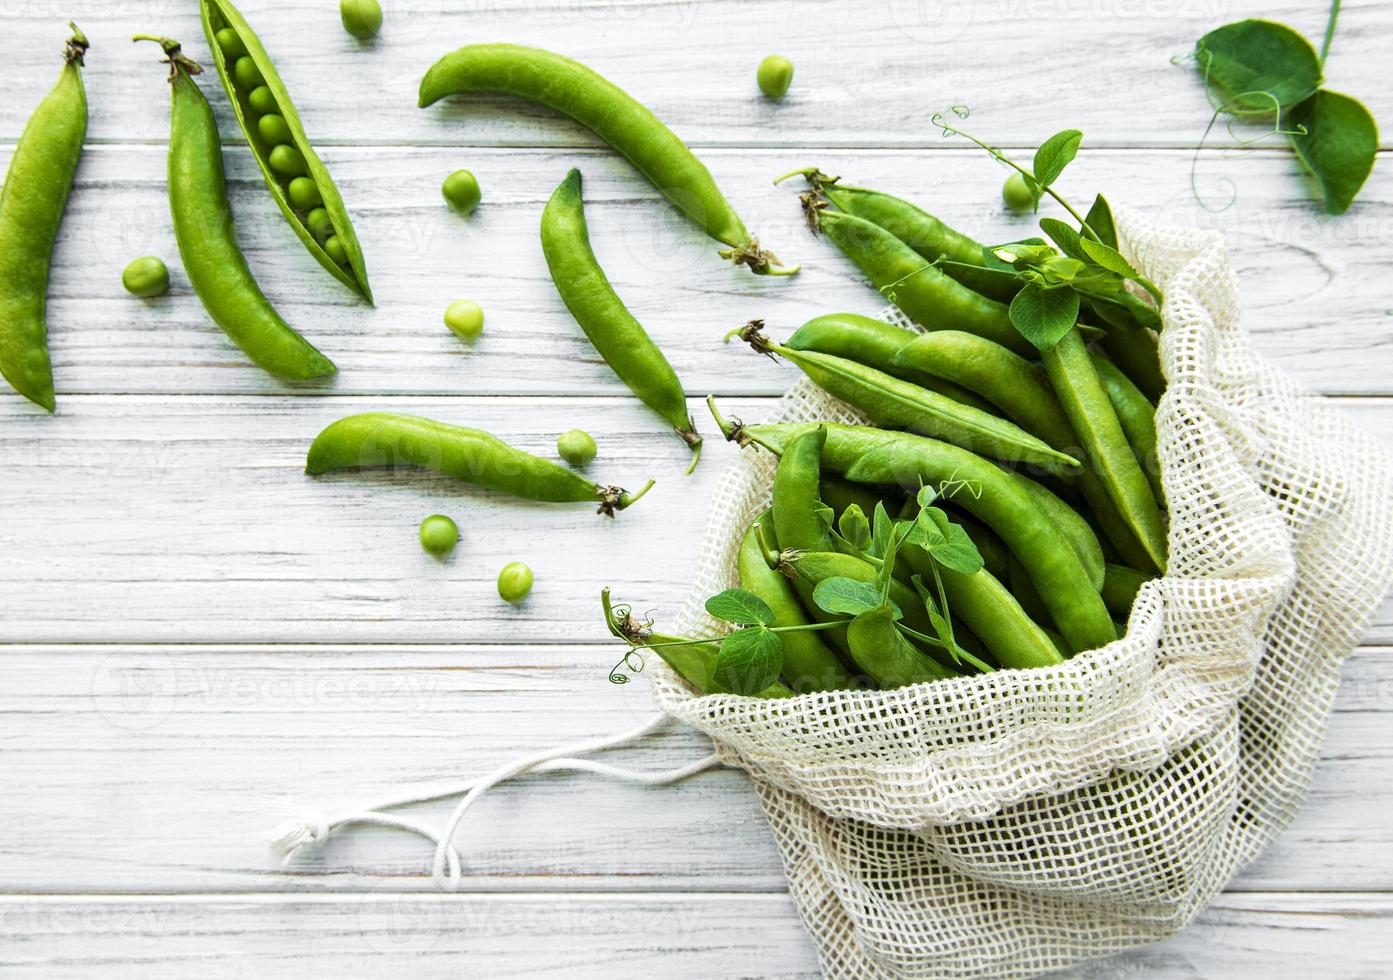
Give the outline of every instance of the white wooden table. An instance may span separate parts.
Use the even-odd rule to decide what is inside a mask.
[[[615,786],[584,777],[529,777],[501,788],[469,817],[460,838],[468,877],[460,895],[434,891],[425,842],[384,831],[354,830],[281,870],[259,836],[303,805],[335,806],[481,772],[519,751],[632,726],[653,712],[646,682],[615,688],[605,678],[618,655],[597,614],[601,584],[660,614],[674,610],[691,575],[710,493],[734,449],[712,440],[697,476],[682,478],[685,450],[623,390],[576,330],[549,282],[536,235],[541,205],[570,165],[582,167],[594,246],[622,296],[663,346],[694,396],[716,392],[733,413],[760,418],[793,371],[720,344],[723,330],[759,316],[783,334],[817,312],[881,305],[837,253],[802,230],[795,194],[769,178],[807,164],[913,198],[983,240],[1007,240],[1029,227],[997,206],[1002,171],[963,141],[945,141],[928,122],[935,111],[965,102],[976,133],[1023,152],[1066,125],[1084,129],[1086,148],[1064,184],[1081,201],[1097,190],[1168,220],[1221,229],[1238,261],[1251,329],[1263,353],[1393,442],[1393,352],[1387,267],[1393,242],[1393,172],[1384,158],[1351,213],[1331,220],[1309,203],[1286,151],[1200,152],[1197,178],[1207,201],[1236,186],[1231,207],[1206,211],[1191,192],[1191,162],[1209,110],[1193,70],[1170,63],[1209,28],[1245,16],[1271,16],[1319,37],[1323,4],[1137,0],[928,4],[714,1],[454,4],[389,0],[382,40],[362,46],[342,32],[332,0],[249,0],[243,7],[273,54],[359,226],[379,304],[370,310],[314,266],[273,209],[211,77],[203,82],[222,118],[240,237],[269,296],[341,369],[332,386],[291,391],[249,365],[203,314],[178,264],[163,193],[168,94],[152,48],[125,41],[135,30],[173,35],[206,56],[193,1],[7,5],[0,42],[0,169],[56,69],[67,16],[89,33],[90,139],[54,262],[50,322],[60,410],[52,419],[5,392],[0,414],[0,976],[813,977],[818,972],[753,793],[739,772],[717,771],[665,790]],[[1393,972],[1393,665],[1393,604],[1350,663],[1308,807],[1295,826],[1186,935],[1131,956],[1076,971],[1076,977],[1379,977]],[[415,84],[433,59],[464,42],[532,43],[581,58],[643,99],[702,155],[737,208],[772,248],[805,266],[797,281],[759,279],[723,268],[711,246],[623,162],[571,123],[508,100],[482,99],[417,111]],[[598,435],[596,474],[631,486],[656,475],[652,497],[611,523],[580,509],[526,505],[429,479],[358,474],[310,481],[300,472],[307,443],[326,421],[365,408],[415,412],[485,428],[538,452],[573,425]],[[1393,6],[1347,3],[1329,78],[1393,120],[1393,83],[1384,67]],[[121,292],[120,269],[145,252],[171,261],[172,294],[146,303]],[[638,767],[677,766],[707,751],[696,734],[670,730],[619,757]],[[456,515],[466,536],[444,565],[420,552],[415,525],[434,510]],[[438,185],[457,166],[479,175],[485,204],[467,221],[444,208]],[[794,89],[780,106],[757,96],[753,67],[772,50],[796,62]],[[441,327],[443,307],[462,296],[485,306],[488,330],[471,349]],[[538,587],[521,610],[497,601],[493,576],[513,558],[535,567]]]

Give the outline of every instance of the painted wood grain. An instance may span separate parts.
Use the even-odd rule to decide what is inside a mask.
[[[204,978],[331,976],[367,980],[408,975],[425,980],[458,976],[604,978],[633,975],[671,980],[690,978],[810,980],[820,972],[786,896],[652,895],[405,896],[368,894],[347,897],[208,896],[176,900],[155,897],[15,896],[0,900],[0,971],[19,980],[64,980],[94,975],[138,975],[149,980]],[[1393,906],[1386,894],[1299,895],[1225,895],[1185,933],[1159,944],[1057,974],[1067,980],[1114,978],[1219,978],[1261,976],[1282,980],[1319,976],[1337,980],[1360,980],[1385,975],[1393,959],[1389,940]]]
[[[622,650],[616,647],[198,647],[166,646],[0,647],[0,717],[4,717],[0,891],[15,893],[393,890],[432,891],[429,843],[412,836],[373,828],[353,827],[282,869],[262,840],[269,829],[297,813],[327,813],[461,782],[526,752],[635,727],[656,713],[646,680],[615,687],[605,678]],[[785,886],[772,838],[744,773],[720,769],[663,789],[617,784],[583,774],[538,774],[499,787],[468,816],[458,836],[467,890],[782,891]],[[1393,661],[1387,648],[1365,648],[1349,662],[1309,803],[1291,830],[1236,884],[1242,889],[1381,889],[1393,878],[1393,836],[1385,816],[1393,806]],[[603,758],[615,764],[651,772],[686,765],[710,751],[705,738],[675,726]],[[442,827],[452,801],[403,810]]]
[[[998,200],[1003,171],[982,153],[947,152],[942,145],[916,152],[833,149],[713,150],[703,155],[762,241],[805,270],[792,280],[756,277],[728,267],[711,243],[611,152],[560,149],[330,148],[325,152],[363,240],[378,306],[372,309],[328,277],[299,245],[270,199],[245,149],[226,152],[240,237],[256,275],[286,318],[335,360],[341,372],[328,383],[296,386],[278,382],[250,364],[203,312],[178,262],[166,200],[162,146],[93,146],[85,155],[54,259],[48,322],[59,402],[77,393],[239,393],[598,394],[624,390],[569,317],[550,280],[539,246],[538,223],[546,198],[572,165],[582,169],[593,246],[620,294],[666,352],[691,394],[776,394],[786,389],[793,371],[720,342],[726,331],[758,316],[783,335],[815,315],[840,309],[875,314],[886,302],[837,250],[805,229],[795,184],[773,187],[773,176],[810,165],[913,199],[984,241],[1009,241],[1035,232],[1031,219],[1006,215]],[[1085,202],[1097,190],[1166,224],[1219,230],[1232,252],[1257,350],[1316,391],[1387,395],[1393,371],[1388,303],[1378,287],[1393,237],[1393,168],[1378,167],[1354,210],[1337,220],[1320,214],[1300,192],[1291,160],[1277,153],[1205,154],[1195,174],[1200,200],[1191,188],[1191,155],[1176,150],[1086,151],[1064,183],[1068,193]],[[132,257],[159,254],[172,266],[173,290],[167,297],[143,302],[124,293],[119,274]],[[468,221],[448,211],[438,191],[444,175],[463,164],[472,167],[484,185],[485,203]],[[463,344],[442,325],[445,306],[466,296],[486,309],[485,336],[473,345]]]
[[[381,38],[365,45],[345,34],[334,5],[315,0],[246,0],[238,5],[266,44],[307,122],[307,131],[319,142],[480,145],[594,142],[574,125],[510,100],[457,101],[422,112],[416,108],[419,79],[438,57],[466,43],[504,41],[555,49],[583,61],[642,99],[683,138],[698,145],[914,145],[938,142],[929,117],[958,103],[972,106],[979,135],[997,142],[1034,145],[1051,133],[1073,125],[1104,144],[1192,146],[1199,140],[1211,112],[1195,68],[1171,62],[1187,55],[1200,35],[1227,22],[1256,16],[1287,22],[1318,42],[1325,25],[1326,4],[1224,0],[999,0],[947,2],[896,0],[853,7],[835,0],[746,3],[739,0],[621,0],[600,4],[506,0],[461,4],[432,0],[388,2]],[[133,32],[160,33],[180,39],[199,61],[208,57],[194,4],[152,0],[73,7],[29,3],[8,5],[3,50],[7,70],[0,82],[0,138],[15,139],[26,115],[56,74],[69,16],[80,14],[93,44],[87,67],[94,140],[161,140],[164,130],[162,72],[154,46],[129,44]],[[1393,15],[1384,3],[1346,3],[1327,73],[1332,87],[1363,97],[1377,118],[1393,117],[1393,83],[1381,69]],[[770,51],[782,52],[797,65],[792,89],[777,106],[759,97],[755,66]]]

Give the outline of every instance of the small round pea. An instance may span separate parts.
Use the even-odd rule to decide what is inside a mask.
[[[322,242],[332,235],[334,230],[331,218],[326,209],[322,207],[315,207],[306,215],[306,223],[315,239]]]
[[[383,12],[377,0],[341,0],[340,5],[341,20],[346,31],[351,35],[359,39],[366,40],[376,35],[380,29],[383,21]]]
[[[215,39],[227,59],[234,59],[239,58],[247,54],[247,50],[239,34],[229,26],[216,31]]]
[[[470,171],[462,169],[449,174],[442,186],[442,193],[452,209],[463,215],[471,214],[477,207],[481,199],[481,192],[477,179]]]
[[[793,77],[794,67],[790,59],[777,55],[768,55],[760,64],[757,71],[757,80],[759,87],[765,96],[774,100],[781,99],[789,89]]]
[[[240,88],[248,91],[264,85],[265,81],[264,76],[251,57],[244,55],[237,60],[233,67],[234,78]]]
[[[273,147],[268,157],[268,161],[273,171],[291,177],[304,175],[307,171],[307,164],[303,155],[298,149],[292,146],[283,144]]]
[[[293,206],[299,210],[304,210],[317,207],[323,203],[322,195],[316,183],[308,177],[295,177],[288,186],[288,195]]]
[[[248,101],[253,110],[259,113],[279,113],[279,107],[271,90],[265,84],[252,89],[248,96]]]
[[[437,557],[443,557],[453,550],[460,537],[459,529],[455,521],[446,515],[436,514],[423,519],[419,529],[419,537],[422,548],[428,553]]]
[[[444,316],[444,322],[451,331],[464,340],[471,341],[476,339],[481,335],[484,325],[484,313],[479,304],[469,300],[457,300],[448,307]]]
[[[1013,172],[1004,183],[1002,193],[1003,199],[1008,209],[1014,212],[1021,213],[1031,210],[1034,205],[1034,198],[1021,172]]]
[[[169,289],[169,273],[165,264],[160,258],[153,256],[145,256],[132,261],[123,272],[122,281],[124,288],[133,295],[142,298],[150,298],[164,294]]]
[[[513,562],[503,568],[499,575],[497,586],[500,597],[511,603],[517,603],[523,600],[531,591],[534,581],[533,571],[525,564],[521,562]]]
[[[558,438],[557,446],[559,455],[567,462],[573,466],[583,468],[593,461],[597,453],[597,446],[595,440],[583,430],[574,429],[565,433]]]
[[[324,242],[323,249],[336,264],[342,265],[347,263],[348,259],[346,248],[340,238],[336,235],[332,235]]]
[[[269,113],[260,117],[257,122],[257,129],[262,139],[272,147],[283,144],[292,144],[294,141],[292,133],[284,117],[276,113]]]

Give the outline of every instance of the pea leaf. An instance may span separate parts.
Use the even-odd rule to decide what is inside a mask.
[[[1040,227],[1058,246],[1065,255],[1077,259],[1084,259],[1085,255],[1080,246],[1081,236],[1079,232],[1061,220],[1051,217],[1040,218]]]
[[[1036,283],[1027,283],[1011,302],[1008,315],[1016,330],[1038,349],[1044,352],[1052,349],[1077,321],[1080,303],[1078,294],[1071,288],[1046,289]]]
[[[924,604],[928,617],[938,637],[948,648],[954,658],[958,659],[950,616],[945,615],[934,594],[926,585],[921,576],[916,575],[910,580]]]
[[[1293,106],[1314,94],[1322,81],[1321,66],[1314,48],[1304,36],[1284,25],[1269,20],[1249,19],[1223,26],[1201,37],[1196,45],[1195,57],[1207,83],[1218,96],[1222,110],[1236,115],[1272,113],[1278,108]]]
[[[1088,258],[1098,265],[1111,272],[1129,279],[1137,280],[1141,278],[1140,274],[1125,257],[1115,249],[1105,244],[1088,239],[1080,238],[1080,246]]]
[[[855,616],[879,606],[883,601],[880,590],[869,584],[845,577],[835,577],[825,579],[817,584],[813,592],[813,600],[818,607],[831,614]]]
[[[916,502],[918,506],[922,508],[931,506],[938,498],[939,492],[935,487],[926,485],[921,487],[918,491],[916,497]]]
[[[1368,109],[1359,101],[1349,96],[1327,90],[1321,90],[1292,108],[1288,116],[1293,129],[1304,129],[1304,134],[1292,133],[1290,139],[1301,161],[1313,173],[1322,189],[1326,211],[1339,215],[1348,209],[1372,169],[1378,148],[1377,126]]]
[[[1085,222],[1099,237],[1106,244],[1115,249],[1118,248],[1118,239],[1114,220],[1110,205],[1100,193],[1095,199],[1094,203],[1085,217]]]
[[[878,501],[874,510],[872,540],[872,554],[877,557],[884,557],[889,549],[894,532],[894,524],[882,502]]]
[[[857,503],[851,503],[843,513],[838,523],[838,530],[842,537],[853,548],[859,551],[867,551],[871,544],[871,533],[869,521]]]
[[[938,508],[927,508],[921,513],[919,524],[931,527],[931,531],[926,527],[926,539],[930,542],[924,547],[934,559],[949,569],[966,574],[974,574],[983,567],[983,560],[975,544],[962,526],[952,522],[946,513]]]
[[[783,645],[779,635],[763,627],[754,627],[739,630],[725,637],[721,642],[711,679],[714,686],[734,694],[753,695],[763,691],[776,681],[783,667]]]
[[[836,524],[836,517],[835,510],[824,503],[818,502],[814,507],[814,512],[821,522],[829,529],[833,528]]]
[[[766,625],[773,622],[775,617],[773,611],[759,596],[747,591],[736,589],[729,589],[707,599],[704,607],[712,616],[727,622],[743,625]]]
[[[1042,188],[1054,183],[1077,154],[1083,135],[1079,130],[1068,129],[1053,135],[1041,145],[1035,154],[1033,166],[1034,179]]]

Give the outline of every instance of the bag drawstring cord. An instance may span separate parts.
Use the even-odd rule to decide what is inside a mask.
[[[423,837],[436,845],[431,875],[440,888],[455,892],[461,881],[461,860],[453,841],[465,814],[482,796],[499,783],[529,772],[587,772],[623,782],[657,786],[675,783],[722,764],[715,752],[684,767],[654,772],[630,770],[579,757],[635,742],[665,725],[669,717],[662,713],[639,727],[626,732],[571,743],[526,755],[465,783],[430,790],[407,798],[385,801],[366,808],[347,810],[330,816],[308,811],[274,829],[269,836],[270,845],[282,856],[282,864],[289,864],[303,849],[319,846],[340,830],[351,825],[369,825],[404,831]],[[420,822],[380,811],[463,795],[440,834]]]

